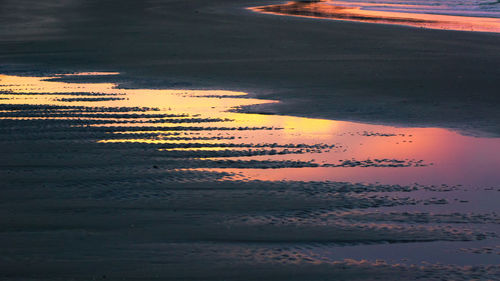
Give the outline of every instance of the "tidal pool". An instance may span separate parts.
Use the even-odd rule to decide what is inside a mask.
[[[133,143],[157,146],[158,156],[196,159],[192,167],[178,167],[188,169],[200,169],[231,172],[237,179],[260,180],[345,181],[391,184],[431,184],[464,185],[478,187],[496,186],[500,181],[500,139],[468,136],[442,128],[408,128],[299,117],[242,113],[234,112],[250,105],[273,103],[277,101],[248,98],[246,93],[218,90],[187,90],[123,89],[112,83],[92,83],[60,82],[55,78],[89,75],[85,73],[45,77],[0,76],[0,102],[3,106],[0,119],[9,120],[78,120],[84,124],[78,126],[108,128],[110,137],[97,140],[98,143]],[[50,106],[52,110],[41,110],[27,111],[9,107],[15,105]]]
[[[359,1],[355,2],[345,1],[290,1],[284,4],[270,5],[248,8],[251,10],[262,13],[325,19],[364,22],[371,23],[403,25],[421,28],[483,32],[500,32],[500,13],[497,7],[498,3],[486,1],[434,1],[430,0],[412,1],[382,1]]]
[[[498,253],[500,174],[500,139],[470,136],[442,128],[410,128],[288,116],[245,113],[245,106],[280,102],[250,98],[243,92],[218,90],[126,89],[115,83],[91,83],[93,76],[106,76],[111,82],[117,73],[91,72],[40,77],[0,75],[0,116],[3,165],[0,169],[4,183],[15,192],[24,188],[44,188],[42,198],[50,188],[63,198],[78,196],[104,204],[145,199],[159,206],[146,212],[162,210],[161,215],[147,217],[177,222],[168,226],[182,233],[183,244],[168,244],[181,252],[199,247],[204,254],[195,258],[213,260],[213,249],[228,249],[218,254],[234,259],[252,259],[256,262],[291,261],[295,263],[321,263],[349,259],[375,261],[380,259],[399,264],[415,264],[423,261],[468,265],[496,264]],[[171,229],[165,233],[167,241],[179,239]],[[194,221],[201,231],[191,228]]]

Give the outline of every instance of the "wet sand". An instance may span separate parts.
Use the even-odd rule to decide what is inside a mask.
[[[104,5],[99,1],[36,2],[26,1],[5,1],[2,17],[5,28],[0,31],[0,56],[4,70],[39,71],[43,72],[108,70],[125,73],[136,87],[203,88],[222,89],[248,92],[259,97],[282,100],[286,103],[255,111],[278,112],[291,115],[311,116],[331,119],[449,127],[477,133],[499,134],[500,114],[496,106],[499,102],[500,52],[500,36],[495,34],[430,30],[397,26],[309,19],[259,14],[243,8],[274,3],[267,1],[157,1],[145,3],[128,3],[109,1]]]
[[[498,225],[498,139],[466,136],[464,132],[490,136],[498,134],[499,35],[431,30],[263,15],[242,8],[269,2],[201,1],[112,2],[92,1],[4,1],[1,20],[10,28],[0,30],[1,81],[0,86],[0,225],[0,280],[329,280],[414,279],[441,280],[500,279]],[[78,75],[54,75],[67,72],[89,72]],[[371,124],[336,120],[364,120]],[[247,114],[252,111],[282,115]],[[458,132],[434,127],[451,127]]]
[[[430,29],[451,30],[500,33],[500,19],[496,18],[443,15],[438,14],[431,10],[431,14],[410,12],[401,12],[371,10],[369,9],[384,5],[373,3],[361,3],[337,1],[291,1],[284,4],[262,6],[249,8],[250,10],[258,12],[279,15],[296,16],[320,19],[343,20],[372,23],[385,24],[392,24],[416,27]],[[389,8],[404,7],[413,5],[396,5],[385,4]]]
[[[498,174],[500,139],[471,137],[436,128],[404,128],[298,117],[237,113],[239,107],[278,101],[248,98],[244,92],[198,90],[124,89],[111,82],[119,76],[114,72],[39,77],[0,75],[0,152],[4,161],[0,167],[2,182],[1,217],[3,254],[0,270],[6,280],[80,280],[97,279],[126,280],[184,279],[197,280],[321,280],[325,278],[346,279],[443,279],[497,278],[500,273],[497,261],[499,255]]]

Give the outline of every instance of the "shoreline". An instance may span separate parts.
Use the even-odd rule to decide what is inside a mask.
[[[375,10],[363,9],[363,6],[352,6],[332,5],[328,4],[323,1],[289,1],[285,3],[252,7],[246,8],[254,12],[275,15],[303,17],[308,18],[358,22],[381,24],[394,25],[418,28],[474,32],[500,33],[500,19],[496,18],[446,15],[442,14],[411,13],[405,12],[392,12],[380,10]]]
[[[263,0],[159,0],[155,1],[81,0],[15,0],[0,3],[0,36],[0,74],[0,103],[0,248],[0,279],[10,281],[41,280],[174,280],[303,281],[339,279],[373,280],[443,280],[498,279],[500,247],[500,173],[500,138],[475,138],[436,128],[402,128],[368,125],[364,123],[470,127],[500,134],[500,35],[415,29],[403,27],[266,15],[248,11],[243,7],[269,3]],[[241,114],[230,111],[236,107],[274,101],[274,105],[243,108],[276,115]],[[54,73],[74,73],[46,81]],[[363,124],[331,120],[352,120]],[[323,120],[295,116],[319,117]]]
[[[126,10],[129,20],[123,23],[119,17],[120,7],[109,4],[94,11],[76,12],[70,6],[61,11],[45,11],[60,23],[56,30],[46,26],[33,35],[22,35],[31,30],[21,27],[16,30],[18,37],[3,36],[0,40],[0,55],[5,65],[19,65],[26,70],[33,68],[52,71],[110,70],[125,73],[124,80],[133,81],[130,85],[135,87],[194,88],[241,90],[260,98],[276,99],[285,102],[269,110],[283,114],[331,119],[406,125],[438,126],[456,128],[469,128],[500,135],[500,114],[496,107],[500,102],[498,91],[500,87],[500,38],[499,34],[419,29],[399,26],[266,15],[248,11],[246,7],[268,4],[270,1],[248,1],[234,2],[223,0],[207,3],[201,1],[185,2],[174,0],[158,4],[153,10],[145,4],[140,4],[136,13]],[[51,34],[48,39],[40,40],[40,32]],[[94,25],[81,25],[81,20],[92,21]],[[102,12],[109,12],[107,18],[100,17]],[[146,18],[142,13],[143,9],[149,12]],[[139,34],[137,27],[142,26]]]
[[[500,139],[479,139],[466,137],[440,129],[405,129],[283,116],[257,116],[225,112],[231,106],[265,101],[238,99],[243,93],[134,89],[115,89],[107,80],[114,76],[103,75],[101,80],[79,75],[69,75],[74,81],[63,83],[38,77],[1,76],[2,85],[0,145],[2,190],[0,214],[3,232],[0,244],[6,253],[0,267],[1,275],[9,280],[82,280],[97,279],[120,280],[233,279],[237,271],[239,280],[290,280],[290,267],[303,276],[293,275],[296,280],[321,280],[333,278],[370,280],[376,277],[392,280],[425,278],[466,280],[473,278],[493,279],[500,274],[495,258],[500,249],[497,233],[500,220],[496,195],[499,191],[497,167],[500,160]]]
[[[471,126],[459,125],[453,122],[448,123],[438,122],[433,123],[432,121],[419,123],[414,121],[410,122],[387,120],[367,120],[351,117],[330,118],[321,113],[313,112],[302,113],[289,109],[294,107],[295,103],[291,103],[278,98],[271,99],[272,102],[239,106],[227,111],[236,113],[251,114],[286,116],[309,118],[320,120],[350,122],[368,125],[379,125],[397,128],[406,128],[410,129],[427,128],[439,128],[453,132],[456,132],[464,136],[469,136],[481,138],[496,138],[500,137],[500,133],[488,131],[483,128]],[[44,72],[43,76],[49,77],[49,81],[80,83],[116,83],[118,90],[129,90],[138,89],[145,85],[150,85],[155,83],[148,81],[139,81],[122,73],[102,69],[95,71],[86,69],[84,74],[73,75],[79,71],[62,70],[58,72],[50,71]],[[166,86],[162,84],[153,87],[147,87],[143,89],[155,90],[194,91],[229,91],[246,93],[241,99],[248,99],[267,100],[266,96],[272,95],[274,91],[250,88],[242,89],[239,87],[198,87]],[[0,73],[0,75],[14,75],[22,77],[38,76],[43,75],[38,71],[6,71]],[[96,73],[91,76],[85,73]],[[80,75],[84,77],[82,81]]]
[[[104,29],[93,26],[83,26],[60,14],[52,14],[62,25],[46,40],[39,40],[38,36],[22,36],[24,28],[20,28],[18,37],[0,39],[4,69],[9,70],[20,65],[20,70],[44,69],[50,72],[92,70],[101,69],[125,73],[126,87],[221,89],[247,92],[253,97],[280,100],[281,104],[257,111],[299,116],[406,126],[435,126],[468,131],[481,131],[488,135],[500,135],[500,115],[494,106],[500,103],[499,87],[500,34],[422,29],[402,26],[267,15],[245,9],[260,4],[275,5],[283,1],[242,1],[236,3],[224,0],[208,3],[193,0],[192,5],[179,5],[180,1],[173,0],[160,5],[146,18],[132,16],[131,21],[146,25],[145,33],[132,36],[116,36],[109,32],[120,34],[128,30],[112,13],[106,21],[118,23]],[[99,22],[103,20],[95,13],[72,15],[70,9],[67,16]],[[221,29],[220,19],[233,23],[234,27]],[[170,19],[162,16],[170,8],[178,14]],[[185,32],[188,27],[200,29],[193,37]],[[172,25],[177,21],[186,23],[186,28]],[[189,22],[190,17],[210,26]],[[284,49],[281,40],[293,43]],[[77,33],[84,41],[74,39]]]

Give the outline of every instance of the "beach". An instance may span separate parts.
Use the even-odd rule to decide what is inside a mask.
[[[48,70],[92,71],[106,70],[126,73],[138,86],[142,82],[158,87],[207,88],[244,90],[263,98],[286,97],[287,106],[272,109],[279,112],[337,119],[392,122],[396,124],[441,125],[447,127],[476,129],[498,134],[498,111],[492,105],[498,103],[499,51],[498,34],[427,30],[405,27],[307,19],[257,14],[242,7],[261,6],[261,2],[205,1],[158,1],[153,4],[137,3],[132,6],[88,1],[83,8],[68,3],[53,9],[49,2],[33,4],[37,8],[23,13],[39,13],[54,20],[35,30],[21,18],[3,31],[10,36],[2,36],[2,62],[13,65],[10,69],[20,68]],[[15,2],[14,6],[22,6],[24,2]]]
[[[0,155],[3,160],[0,168],[1,280],[374,280],[442,280],[499,279],[498,257],[500,253],[498,212],[500,147],[500,34],[496,33],[437,30],[401,26],[262,14],[247,8],[282,3],[278,1],[66,1],[19,1],[0,2]]]

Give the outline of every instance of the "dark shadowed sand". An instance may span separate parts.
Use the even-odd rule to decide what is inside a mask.
[[[247,11],[246,7],[264,5],[273,1],[15,1],[0,1],[0,280],[375,280],[500,280],[499,198],[500,190],[500,141],[499,136],[500,34],[445,31],[267,15]]]
[[[2,184],[0,206],[2,254],[0,268],[4,280],[82,280],[97,279],[126,280],[218,280],[223,279],[240,280],[409,279],[493,279],[499,277],[498,256],[500,252],[498,207],[500,151],[500,139],[465,136],[439,128],[404,128],[308,118],[231,112],[240,106],[276,102],[248,98],[241,92],[202,90],[123,89],[104,81],[116,79],[116,75],[78,75],[39,77],[0,75],[0,153],[3,159],[0,169]]]
[[[286,102],[267,111],[337,119],[419,125],[436,125],[499,134],[500,114],[498,110],[500,74],[500,35],[494,34],[429,30],[395,26],[298,18],[258,14],[242,8],[267,4],[272,1],[197,0],[183,1],[170,0],[154,1],[37,1],[2,1],[1,17],[0,58],[5,69],[60,71],[105,70],[125,72],[137,86],[185,88],[207,88],[245,90],[260,97],[279,99]]]

